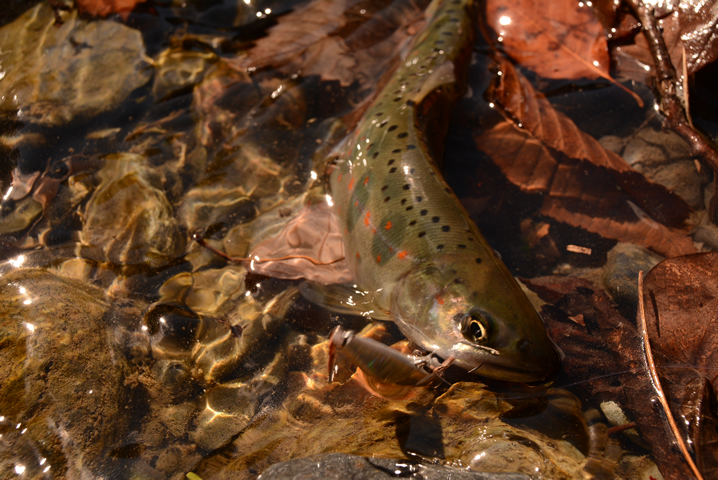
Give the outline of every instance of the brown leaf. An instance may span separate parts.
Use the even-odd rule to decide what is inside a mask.
[[[594,79],[600,77],[610,79],[609,72],[610,62],[607,46],[607,42],[600,24],[589,7],[572,0],[488,0],[486,8],[487,22],[498,35],[506,53],[524,66],[544,77],[573,79],[582,78]]]
[[[610,81],[634,97],[638,104],[642,106],[643,102],[637,95],[615,81],[609,74],[610,60],[606,38],[601,25],[590,7],[583,3],[572,0],[488,0],[486,8],[486,22],[498,34],[494,42],[501,45],[506,53],[523,66],[546,78],[576,79],[581,78],[595,79],[601,77]]]
[[[637,423],[642,438],[646,441],[661,472],[665,478],[692,478],[690,469],[677,449],[667,427],[667,423],[662,411],[654,407],[655,392],[647,374],[640,336],[634,325],[622,317],[613,307],[604,293],[596,288],[590,289],[585,287],[585,281],[573,278],[542,277],[525,282],[532,289],[539,285],[538,293],[543,296],[549,291],[551,297],[565,291],[574,282],[575,288],[553,305],[545,305],[541,312],[551,337],[565,353],[563,367],[566,377],[561,382],[575,383],[574,389],[580,391],[579,395],[597,402],[609,400],[620,405],[629,418]],[[695,378],[695,370],[667,370],[670,379],[665,383],[680,384],[683,379]],[[694,389],[699,395],[687,396],[686,408],[700,402],[700,389]],[[587,326],[581,326],[569,318],[582,316]],[[653,351],[661,358],[665,358],[664,353]]]
[[[718,2],[714,0],[681,0],[675,7],[665,12],[656,13],[661,19],[662,34],[673,65],[679,73],[682,71],[683,57],[685,51],[687,73],[691,75],[718,58]],[[637,34],[634,44],[615,46],[612,50],[612,56],[616,59],[617,69],[620,75],[645,83],[647,78],[654,74],[654,62],[647,42],[643,34]]]
[[[253,249],[249,257],[260,260],[249,265],[252,272],[283,279],[296,279],[303,278],[325,284],[337,284],[346,283],[352,280],[352,276],[344,259],[344,246],[338,220],[331,207],[326,202],[322,201],[312,205],[305,206],[296,217],[289,221],[280,234],[263,241]],[[288,258],[286,260],[268,261],[264,260]],[[313,262],[322,263],[318,265]]]
[[[685,428],[687,426],[699,467],[706,478],[714,478],[718,472],[718,432],[714,415],[715,403],[715,389],[718,385],[716,371],[718,364],[718,253],[702,253],[663,261],[651,270],[644,283],[644,297],[646,301],[646,322],[652,345],[665,353],[666,357],[661,363],[665,366],[674,367],[678,364],[697,369],[698,375],[669,378],[664,385],[670,392],[672,409],[675,416],[685,421],[677,423]]]
[[[649,334],[654,344],[659,346],[678,362],[695,366],[700,369],[706,369],[706,375],[713,379],[718,363],[718,253],[702,253],[663,261],[653,268],[646,278],[644,288],[647,301],[646,316]],[[714,381],[714,387],[718,387],[718,376]]]
[[[543,95],[534,91],[529,82],[507,61],[501,61],[500,83],[492,92],[493,99],[504,107],[505,114],[515,123],[503,122],[476,136],[477,147],[491,157],[511,182],[528,192],[544,194],[543,214],[599,234],[605,237],[647,246],[664,255],[672,256],[696,252],[692,242],[680,229],[691,210],[683,200],[660,185],[651,182],[634,170],[620,157],[604,148],[592,137],[583,132],[567,117],[554,109]]]
[[[384,7],[378,2],[360,2],[356,0],[315,0],[310,3],[281,18],[276,26],[270,29],[268,36],[259,40],[247,57],[236,59],[235,66],[244,69],[280,68],[287,73],[300,73],[305,76],[318,75],[325,81],[338,80],[342,86],[348,86],[357,81],[365,88],[374,85],[387,70],[400,49],[424,23],[423,9],[428,1],[401,0]]]
[[[74,0],[80,12],[95,16],[105,17],[117,13],[126,18],[128,14],[132,11],[137,4],[145,2],[147,0]]]

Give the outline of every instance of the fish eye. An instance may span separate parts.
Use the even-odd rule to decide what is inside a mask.
[[[484,342],[488,339],[489,331],[489,322],[486,316],[476,312],[474,312],[464,317],[461,323],[461,331],[465,338],[470,341],[479,343]]]

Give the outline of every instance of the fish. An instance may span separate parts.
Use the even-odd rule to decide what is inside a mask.
[[[363,307],[371,306],[369,317],[394,321],[402,333],[417,346],[479,376],[514,382],[545,382],[560,368],[560,354],[548,335],[541,318],[503,262],[483,236],[441,174],[437,158],[444,135],[437,119],[445,119],[452,104],[463,94],[474,38],[474,0],[434,0],[427,9],[428,22],[403,60],[374,99],[330,167],[328,182],[330,200],[342,231],[345,261],[353,279],[353,289],[364,298]]]

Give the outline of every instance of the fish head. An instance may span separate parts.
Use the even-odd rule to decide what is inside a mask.
[[[406,275],[395,288],[392,303],[392,314],[398,326],[411,342],[444,358],[454,357],[454,364],[483,377],[516,382],[542,382],[551,378],[560,368],[560,355],[547,333],[540,316],[503,263],[492,255],[489,261],[478,265],[462,256],[447,256],[420,263]]]

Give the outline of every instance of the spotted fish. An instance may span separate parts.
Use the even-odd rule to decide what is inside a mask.
[[[422,348],[444,358],[455,357],[454,364],[482,376],[503,380],[529,382],[546,380],[557,370],[560,360],[539,316],[511,274],[482,235],[443,178],[437,164],[431,157],[431,147],[439,142],[422,119],[443,111],[462,93],[464,75],[473,44],[472,0],[434,1],[427,10],[428,22],[410,52],[365,113],[344,151],[334,163],[329,178],[332,200],[343,233],[345,257],[357,287],[370,293],[375,311],[372,315],[393,320],[407,338]]]

